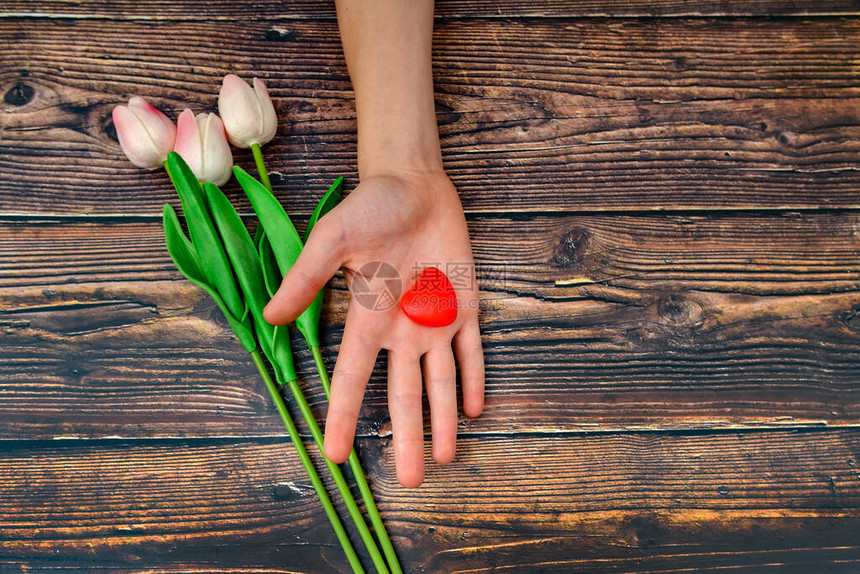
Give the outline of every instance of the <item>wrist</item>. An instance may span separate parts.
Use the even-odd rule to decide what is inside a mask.
[[[381,145],[369,147],[359,145],[358,167],[360,180],[383,176],[426,175],[444,175],[440,147],[436,147],[401,144],[391,142],[387,145]]]
[[[383,0],[376,2],[337,0],[338,20],[347,64],[354,89],[358,124],[358,153],[359,175],[361,179],[379,175],[415,172],[442,172],[442,167],[433,88],[432,57],[433,1],[403,2],[399,0]]]
[[[399,114],[395,112],[384,118],[377,114],[359,115],[358,136],[358,166],[360,179],[387,174],[435,172],[443,172],[441,150],[436,122],[435,109],[418,114]]]

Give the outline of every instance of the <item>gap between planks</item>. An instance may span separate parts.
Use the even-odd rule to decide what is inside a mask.
[[[481,438],[503,439],[520,438],[599,436],[624,435],[629,436],[659,435],[666,436],[702,436],[734,434],[806,434],[860,430],[860,422],[854,424],[828,425],[824,423],[795,423],[788,421],[784,423],[744,426],[740,425],[708,428],[651,428],[637,427],[618,429],[588,429],[524,432],[458,432],[458,439]],[[291,441],[284,431],[284,435],[234,435],[155,437],[125,437],[117,435],[90,438],[75,435],[57,436],[50,439],[32,439],[0,438],[0,452],[16,449],[45,447],[114,446],[125,444],[167,445],[172,444],[216,445],[243,442],[259,444],[274,444]],[[390,439],[390,433],[356,434],[356,442]],[[301,432],[302,438],[310,442],[311,434]],[[431,434],[425,433],[425,440],[429,441]]]
[[[639,13],[634,11],[615,14],[599,11],[576,14],[498,13],[434,14],[434,22],[441,22],[471,20],[543,21],[579,21],[626,20],[644,21],[675,20],[713,20],[766,19],[771,21],[821,19],[848,19],[860,17],[860,11],[847,11],[794,12],[778,14],[733,13],[723,12],[683,12],[660,14]],[[65,14],[33,11],[35,12],[0,12],[0,21],[44,20],[51,21],[158,22],[265,22],[275,24],[282,22],[325,22],[337,20],[335,12],[314,15],[298,13],[284,13],[273,16],[247,16],[239,20],[233,15],[220,16],[208,14],[204,16],[167,14],[162,16],[155,14],[114,16],[106,14]]]
[[[816,207],[787,205],[783,206],[755,208],[745,207],[703,207],[628,209],[611,207],[603,209],[590,208],[581,210],[550,210],[496,209],[492,211],[463,210],[468,221],[485,218],[505,218],[528,219],[540,217],[562,218],[577,216],[606,216],[631,217],[660,215],[673,216],[696,215],[732,215],[759,216],[782,215],[790,213],[833,214],[852,214],[860,211],[860,204],[850,207]],[[0,213],[0,222],[54,223],[58,222],[81,223],[91,222],[104,223],[116,222],[131,223],[145,223],[163,220],[161,214],[146,215],[136,214],[128,215],[118,214],[71,214],[11,213]],[[310,212],[291,212],[290,217],[305,218],[310,217]],[[251,220],[257,217],[255,213],[241,212],[240,217]]]

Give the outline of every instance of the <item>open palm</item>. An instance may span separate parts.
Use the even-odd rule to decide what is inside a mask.
[[[364,180],[345,200],[317,223],[308,240],[307,245],[266,309],[266,319],[275,324],[285,324],[300,314],[326,282],[342,267],[351,293],[343,338],[332,379],[331,399],[326,424],[325,455],[334,462],[344,462],[350,453],[365,388],[380,349],[388,350],[388,391],[398,480],[406,487],[418,486],[424,477],[422,393],[422,378],[430,406],[434,461],[443,464],[453,461],[456,450],[457,406],[455,352],[460,368],[465,414],[478,417],[483,407],[484,368],[478,321],[478,293],[466,223],[456,191],[444,172],[383,175]],[[400,277],[403,289],[409,288],[423,268],[436,267],[452,276],[459,311],[456,320],[446,327],[425,327],[412,322],[393,299],[379,299],[394,283],[378,279],[381,266],[387,277]]]

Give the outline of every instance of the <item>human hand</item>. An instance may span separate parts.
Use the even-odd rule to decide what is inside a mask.
[[[388,397],[398,481],[405,487],[418,487],[424,478],[422,376],[430,407],[433,460],[442,465],[454,460],[457,428],[456,356],[460,368],[464,413],[474,418],[483,410],[484,366],[478,320],[478,297],[473,261],[464,215],[455,189],[442,170],[375,174],[365,180],[335,208],[317,222],[301,254],[265,310],[265,317],[272,324],[285,324],[297,318],[341,266],[350,289],[350,301],[341,346],[332,377],[331,397],[326,424],[324,454],[332,462],[343,463],[351,452],[362,399],[380,348],[388,351]],[[397,302],[390,307],[374,310],[365,297],[356,301],[355,278],[364,265],[374,261],[390,264],[400,275],[403,292],[410,287],[423,267],[461,266],[468,270],[469,280],[455,285],[459,313],[454,323],[445,327],[424,327],[409,320]],[[371,289],[383,287],[370,281]],[[361,280],[362,289],[369,283]]]

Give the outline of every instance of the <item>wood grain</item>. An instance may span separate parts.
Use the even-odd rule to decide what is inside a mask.
[[[718,2],[679,0],[623,0],[618,2],[560,0],[544,0],[524,2],[517,0],[482,0],[466,2],[454,0],[436,0],[436,18],[550,18],[676,16],[808,16],[857,15],[860,11],[855,3],[848,0],[829,0],[817,2],[813,5],[800,0],[725,0]],[[244,2],[240,5],[228,0],[207,0],[202,11],[199,2],[181,0],[166,4],[150,0],[135,2],[127,0],[108,2],[97,0],[69,2],[53,0],[40,0],[35,10],[32,2],[25,0],[3,0],[0,4],[0,18],[66,18],[157,21],[218,20],[258,20],[335,19],[334,1],[324,2],[309,0],[256,0]]]
[[[393,478],[392,446],[385,440],[363,440],[367,470],[384,518],[407,572],[445,573],[470,572],[648,572],[684,569],[770,569],[782,572],[849,572],[860,564],[860,549],[854,534],[860,523],[859,433],[845,430],[801,433],[779,432],[677,436],[662,433],[470,438],[462,441],[462,456],[450,466],[430,468],[426,484],[419,490],[402,490]],[[216,568],[261,571],[343,572],[345,566],[289,444],[272,441],[190,443],[130,443],[18,444],[0,456],[0,564],[27,564],[36,568],[134,568],[142,561],[155,571],[212,571]]]
[[[442,21],[436,28],[435,66],[438,110],[445,163],[469,212],[518,212],[832,208],[860,207],[860,91],[854,47],[860,40],[857,20],[833,18],[808,20],[737,19]],[[317,198],[339,174],[355,180],[355,123],[351,92],[334,21],[295,21],[286,26],[266,22],[150,22],[22,19],[0,20],[0,44],[17,46],[0,63],[0,89],[5,113],[0,116],[0,213],[60,215],[155,215],[173,195],[166,178],[137,169],[125,160],[113,138],[109,112],[133,93],[143,94],[174,117],[184,106],[213,111],[220,79],[227,71],[267,79],[284,125],[267,151],[276,186],[293,211],[309,213]],[[238,154],[238,163],[252,165],[248,154]]]
[[[456,462],[443,468],[429,463],[424,487],[406,491],[396,483],[386,402],[384,353],[378,360],[359,423],[358,445],[383,517],[408,574],[750,572],[854,574],[860,569],[860,74],[860,8],[853,0],[587,1],[438,0],[434,41],[436,101],[446,168],[461,192],[478,265],[487,374],[487,409],[478,420],[461,419]],[[355,111],[331,2],[288,0],[140,2],[0,0],[0,480],[0,573],[65,572],[176,573],[345,572],[349,570],[258,376],[215,306],[177,273],[165,253],[160,228],[161,204],[176,199],[164,175],[137,170],[121,156],[109,114],[114,106],[139,93],[175,117],[185,106],[213,112],[221,77],[229,72],[266,78],[283,124],[266,151],[277,193],[302,224],[321,193],[339,174],[355,185]],[[326,362],[333,367],[349,296],[339,276],[332,283],[324,311]],[[308,353],[299,353],[299,371],[316,413],[326,414]],[[235,200],[242,193],[231,183],[224,190]],[[237,153],[238,164],[252,166],[249,154]]]
[[[476,217],[469,222],[483,299],[482,320],[487,368],[487,410],[480,419],[460,421],[469,433],[689,428],[856,425],[860,407],[857,382],[860,371],[860,213],[848,212],[770,215],[666,216]],[[179,275],[167,257],[157,221],[25,221],[0,224],[0,374],[9,393],[0,394],[0,437],[50,438],[60,436],[97,437],[252,436],[284,433],[260,381],[213,302]],[[368,390],[359,430],[374,436],[388,433],[383,352]],[[343,279],[333,280],[324,315],[324,341],[329,369],[333,366],[348,301]],[[323,414],[324,404],[308,354],[302,352],[299,365],[314,406]]]

